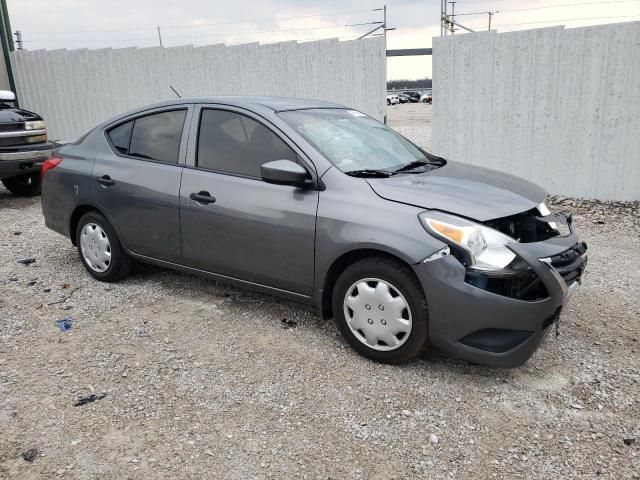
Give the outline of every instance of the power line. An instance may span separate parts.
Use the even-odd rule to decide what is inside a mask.
[[[162,29],[168,29],[191,28],[215,26],[240,24],[253,23],[263,23],[272,21],[276,21],[296,19],[318,17],[333,15],[341,15],[379,11],[382,9],[370,9],[366,10],[358,10],[331,12],[309,15],[282,17],[274,17],[262,19],[227,22],[212,23],[183,25],[161,26]],[[135,31],[142,31],[154,29],[154,27],[146,28],[113,29],[97,30],[57,31],[37,31],[29,32],[30,35],[35,34],[69,34],[81,33],[79,34],[98,32],[112,32]]]
[[[608,19],[631,18],[640,18],[640,15],[622,15],[624,16],[588,17],[576,18],[560,19],[545,21],[530,22],[507,24],[497,25],[498,28],[505,27],[527,25],[542,24],[563,22],[582,21],[593,20]]]
[[[163,38],[184,38],[199,37],[243,35],[251,35],[265,33],[295,32],[298,31],[321,30],[338,29],[366,25],[380,24],[383,22],[367,22],[369,23],[351,24],[336,26],[310,27],[291,29],[266,30],[250,32],[240,32],[212,33],[207,33],[192,35],[174,35],[166,36]]]
[[[248,32],[235,32],[213,33],[209,33],[190,35],[162,35],[162,39],[179,38],[206,37],[234,36],[243,35],[254,35],[266,33],[297,32],[306,31],[329,30],[333,30],[370,25],[379,25],[384,22],[377,21],[375,22],[370,22],[331,26],[298,28],[294,29],[287,29],[267,30]],[[91,42],[96,43],[127,42],[139,42],[156,41],[157,37],[146,36],[144,37],[121,38],[111,39],[82,39],[83,43]],[[62,43],[77,42],[73,39],[61,39],[52,41]]]
[[[559,4],[546,6],[526,8],[522,9],[500,10],[500,13],[518,12],[545,9],[562,7],[579,6],[588,5],[603,4],[620,3],[639,2],[640,0],[605,0],[607,1],[584,2],[563,4]]]
[[[368,25],[380,24],[383,22],[368,22],[366,23],[350,24],[342,25],[315,27],[310,27],[289,29],[264,30],[249,32],[234,32],[208,33],[185,35],[163,35],[162,39],[177,38],[210,37],[249,35],[268,33],[293,32],[317,30],[331,30]],[[129,42],[142,40],[143,41],[151,39],[155,37],[146,36],[144,37],[135,37],[123,39],[83,39],[82,42]],[[59,42],[74,42],[77,40],[71,39],[63,39],[59,40],[53,40]]]

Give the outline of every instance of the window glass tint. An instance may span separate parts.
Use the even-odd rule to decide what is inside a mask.
[[[269,129],[248,117],[232,112],[207,109],[202,111],[198,141],[198,153],[197,162],[199,167],[222,172],[254,177],[261,177],[260,168],[262,164],[274,160],[287,159],[297,161],[296,153]]]
[[[113,145],[119,153],[126,154],[129,146],[129,142],[131,137],[131,133],[133,125],[133,121],[129,121],[115,128],[111,129],[108,133],[108,135]]]
[[[181,137],[186,111],[186,109],[159,113],[137,118],[135,121],[129,149],[129,155],[137,157],[173,163],[177,163]]]

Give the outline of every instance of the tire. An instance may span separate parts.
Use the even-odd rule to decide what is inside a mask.
[[[342,335],[356,351],[368,358],[383,363],[400,363],[405,362],[419,355],[426,348],[428,337],[428,319],[425,296],[419,282],[409,267],[393,259],[375,256],[360,260],[347,267],[339,277],[333,289],[332,303],[335,320]],[[406,332],[393,333],[400,329]]]
[[[386,103],[387,101],[387,106],[391,105],[391,102],[388,98],[387,100]]]
[[[23,196],[27,197],[32,196],[36,196],[41,194],[41,189],[42,181],[40,171],[2,179],[2,182],[9,191],[18,196]]]
[[[89,273],[98,280],[106,282],[115,282],[129,274],[132,268],[133,260],[124,252],[114,229],[105,217],[97,212],[88,212],[80,218],[76,231],[76,244],[81,261]]]

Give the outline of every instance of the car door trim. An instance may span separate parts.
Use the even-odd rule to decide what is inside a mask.
[[[136,259],[148,263],[175,270],[229,283],[276,295],[283,297],[288,297],[289,299],[305,303],[312,304],[315,297],[312,295],[306,295],[278,288],[225,275],[163,260],[138,254],[128,251],[127,253]]]

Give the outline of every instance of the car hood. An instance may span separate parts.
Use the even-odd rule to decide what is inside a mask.
[[[18,123],[28,121],[37,120],[41,120],[40,116],[32,112],[26,110],[15,108],[4,108],[0,107],[0,124],[5,124]]]
[[[546,193],[542,188],[530,182],[511,175],[485,168],[449,161],[444,166],[425,173],[396,175],[388,178],[367,180],[374,192],[384,199],[430,209],[434,209],[452,213],[482,222],[493,219],[505,217],[532,209],[544,201]]]

